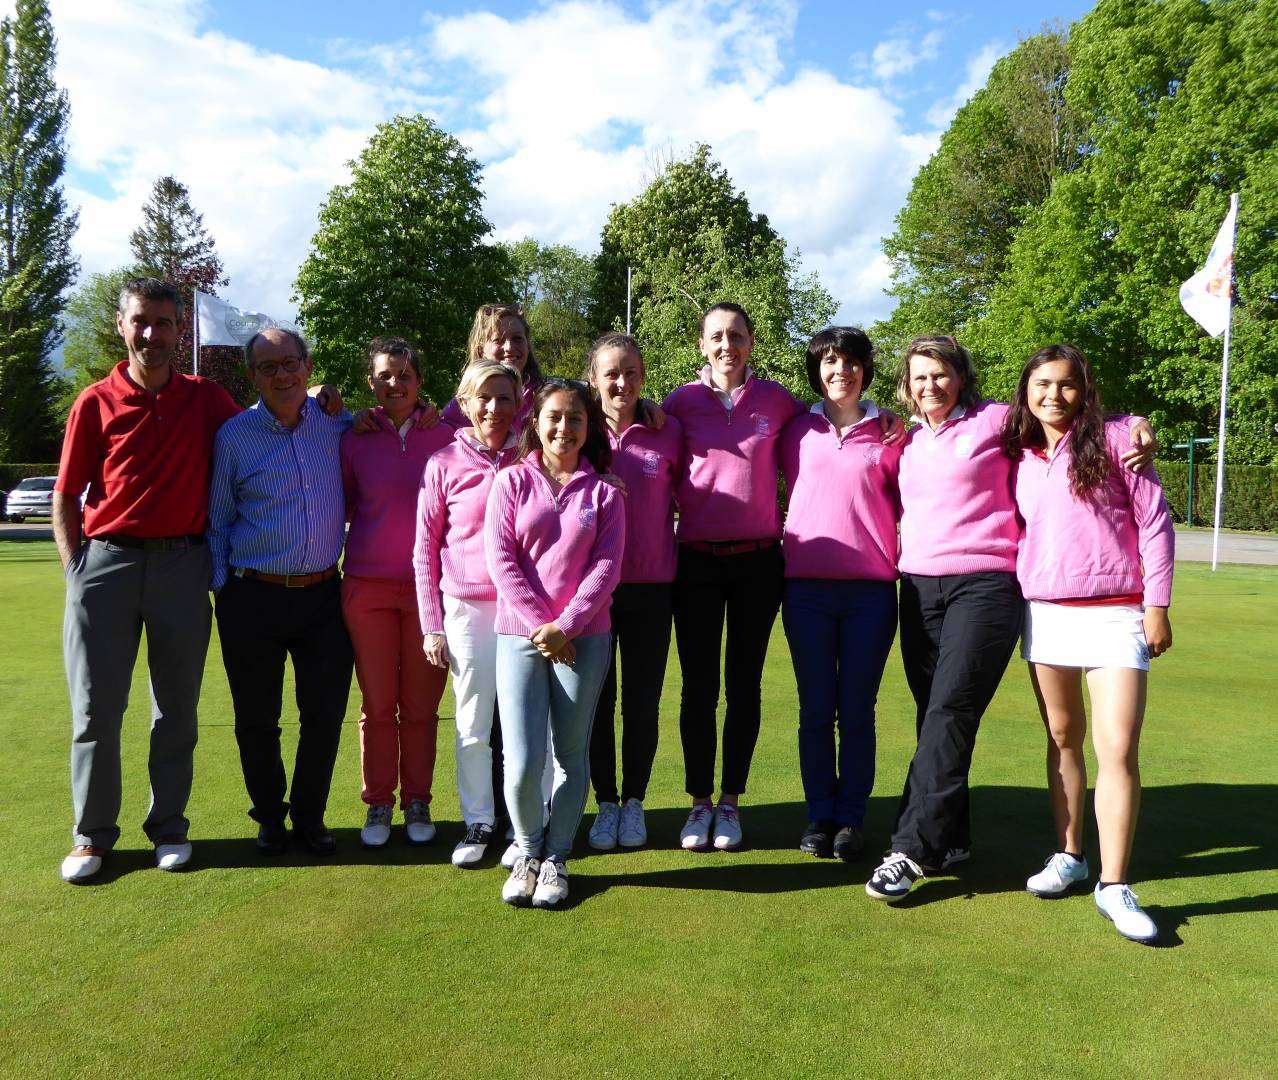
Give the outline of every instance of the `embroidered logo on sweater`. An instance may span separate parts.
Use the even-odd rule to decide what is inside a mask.
[[[643,463],[643,472],[646,477],[654,478],[658,476],[660,471],[660,458],[658,454],[653,451],[647,451],[644,456]]]
[[[973,436],[969,434],[958,435],[954,440],[954,450],[955,456],[967,458],[970,455],[973,443]]]
[[[595,527],[596,519],[596,509],[592,506],[582,506],[578,512],[578,520],[582,528],[591,529]]]
[[[752,416],[755,431],[758,435],[765,436],[769,434],[771,430],[771,421],[769,417],[764,414],[757,413]]]
[[[880,464],[883,453],[883,448],[880,444],[875,443],[864,445],[862,449],[863,458],[867,466],[872,468],[876,467]]]

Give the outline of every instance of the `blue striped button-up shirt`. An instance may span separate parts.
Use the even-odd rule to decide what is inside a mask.
[[[219,589],[236,568],[248,568],[271,574],[305,574],[324,570],[336,563],[343,545],[345,512],[339,454],[340,437],[352,425],[349,412],[330,418],[308,398],[302,405],[301,419],[293,430],[281,425],[261,401],[225,423],[216,434],[210,492],[208,537],[213,568],[212,588]]]

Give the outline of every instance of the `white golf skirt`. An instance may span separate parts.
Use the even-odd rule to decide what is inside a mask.
[[[1138,604],[1083,606],[1064,605],[1040,600],[1029,600],[1027,606],[1021,653],[1025,661],[1064,667],[1093,668],[1130,668],[1148,671],[1150,658],[1143,625],[1143,607]]]

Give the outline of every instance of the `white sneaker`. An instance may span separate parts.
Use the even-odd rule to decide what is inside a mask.
[[[1040,897],[1060,897],[1088,878],[1089,870],[1086,858],[1079,859],[1065,852],[1056,852],[1045,861],[1044,869],[1028,878],[1026,884],[1027,892]]]
[[[100,871],[102,866],[102,856],[99,850],[88,846],[78,846],[62,860],[60,875],[63,881],[70,883],[82,883],[88,881]]]
[[[647,835],[643,804],[637,798],[630,798],[621,806],[618,842],[622,848],[635,848],[643,846],[647,841]]]
[[[173,842],[161,842],[156,845],[155,851],[157,868],[163,871],[173,872],[184,869],[190,862],[193,850],[190,842],[183,840]]]
[[[482,860],[493,835],[493,828],[491,824],[479,822],[469,826],[462,840],[455,846],[451,858],[453,865],[459,867],[473,866]]]
[[[555,907],[568,897],[568,873],[564,862],[548,858],[542,861],[535,889],[532,896],[532,906],[542,908]]]
[[[711,805],[699,803],[694,805],[681,832],[681,846],[686,850],[701,850],[710,846],[710,834],[713,824],[714,811]]]
[[[504,869],[512,869],[520,855],[520,849],[517,842],[512,840],[501,857],[500,864]]]
[[[865,886],[867,895],[871,898],[888,902],[894,902],[901,899],[907,895],[915,883],[925,877],[924,869],[916,862],[901,852],[891,852],[876,869]]]
[[[407,841],[413,845],[423,845],[432,842],[436,835],[436,827],[432,821],[428,804],[420,800],[412,800],[404,813],[405,829]]]
[[[594,822],[589,832],[588,842],[594,850],[606,851],[616,848],[618,841],[618,833],[622,810],[617,802],[601,802]]]
[[[367,813],[366,822],[360,833],[360,840],[365,848],[379,848],[385,846],[390,838],[393,809],[392,805],[369,805]]]
[[[520,854],[515,859],[508,878],[502,889],[502,900],[506,903],[518,906],[523,906],[529,903],[537,886],[540,860],[532,857]]]
[[[1158,938],[1158,930],[1156,924],[1139,906],[1137,897],[1126,883],[1112,884],[1102,889],[1098,882],[1094,892],[1095,902],[1101,915],[1112,922],[1120,934],[1128,939],[1142,943],[1150,943]]]
[[[738,809],[735,805],[721,802],[716,808],[714,816],[714,827],[713,844],[716,849],[722,851],[736,850],[742,844],[742,829]]]

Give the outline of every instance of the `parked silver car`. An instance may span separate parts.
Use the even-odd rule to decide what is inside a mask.
[[[5,508],[8,519],[12,522],[20,524],[28,517],[52,517],[52,500],[56,476],[24,478],[12,490],[7,497]]]

